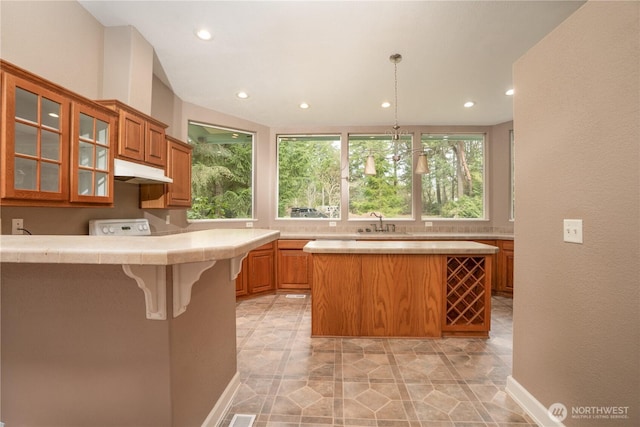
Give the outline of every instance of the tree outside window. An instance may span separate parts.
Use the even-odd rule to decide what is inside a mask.
[[[252,174],[253,168],[253,134],[246,132],[213,126],[208,124],[193,122],[188,123],[188,135],[189,143],[193,146],[192,159],[192,207],[187,213],[188,219],[251,219],[253,210]]]
[[[372,211],[390,219],[411,218],[412,214],[412,135],[404,135],[397,141],[393,141],[390,135],[349,135],[349,219],[370,218]],[[373,155],[375,161],[376,171],[375,175],[364,175],[365,160],[369,155]]]
[[[429,172],[422,176],[422,219],[445,218],[458,218],[481,219],[485,218],[484,199],[484,134],[422,134],[421,143],[428,156]]]
[[[277,138],[278,162],[278,218],[340,218],[341,182],[340,165],[341,141],[339,135],[314,135],[310,136],[282,135]]]

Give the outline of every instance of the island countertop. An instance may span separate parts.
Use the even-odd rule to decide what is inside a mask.
[[[158,236],[100,236],[78,235],[0,235],[0,262],[13,263],[98,264],[161,265],[167,265],[234,258],[242,255],[257,247],[278,239],[280,232],[276,230],[256,229],[213,229]]]
[[[309,253],[338,254],[493,254],[498,252],[498,248],[490,245],[469,241],[367,241],[345,240],[318,240],[307,243],[302,250]]]

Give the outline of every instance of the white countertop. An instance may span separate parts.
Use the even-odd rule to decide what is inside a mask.
[[[304,246],[303,251],[311,253],[371,254],[487,254],[492,254],[497,253],[499,249],[497,247],[480,243],[468,241],[369,241],[343,240],[317,240],[308,243]]]
[[[514,240],[513,234],[503,233],[481,232],[308,232],[302,231],[298,232],[282,231],[279,239],[296,240],[294,239],[305,240],[389,240],[393,241],[402,240],[507,240]]]
[[[23,263],[109,264],[158,265],[169,265],[202,261],[228,259],[240,256],[261,245],[278,239],[280,232],[276,230],[256,229],[213,229],[161,236],[100,236],[76,235],[0,235],[0,262]]]

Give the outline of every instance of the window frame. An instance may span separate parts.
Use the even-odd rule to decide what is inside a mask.
[[[410,199],[407,206],[410,210],[410,214],[407,217],[387,216],[382,217],[386,221],[401,222],[412,222],[416,220],[415,200],[416,190],[416,177],[414,171],[415,156],[416,148],[415,149],[416,140],[414,132],[407,132],[400,135],[401,137],[406,137],[410,139],[410,148],[408,151],[404,150],[399,154],[406,159],[410,171],[411,181],[407,184],[411,186],[409,193]],[[353,179],[350,174],[350,147],[351,137],[383,137],[388,141],[393,142],[393,135],[387,132],[383,133],[378,130],[370,132],[351,132],[347,133],[346,144],[346,163],[341,167],[348,172],[348,185],[343,196],[346,200],[346,207],[347,221],[355,223],[378,221],[378,218],[352,218],[350,209],[351,203],[351,183]],[[361,160],[364,167],[367,157],[365,154]],[[390,150],[389,157],[393,154]]]
[[[344,169],[342,165],[343,157],[343,152],[344,142],[342,133],[313,133],[309,134],[297,133],[279,133],[275,135],[275,195],[274,206],[275,214],[274,219],[277,221],[314,221],[332,221],[330,222],[342,221],[343,202],[344,196],[343,192],[344,188],[343,182],[344,178],[342,174]],[[330,215],[326,217],[283,217],[279,216],[280,193],[280,142],[282,138],[312,138],[314,137],[335,137],[339,144],[338,151],[339,162],[338,167],[340,172],[339,183],[339,207],[337,211],[337,217],[331,217]]]
[[[417,202],[419,209],[418,221],[427,222],[459,222],[466,221],[471,222],[490,221],[489,204],[489,195],[487,191],[489,187],[488,165],[489,161],[488,135],[486,131],[481,131],[477,132],[471,131],[443,131],[441,132],[420,132],[419,137],[419,143],[420,149],[424,149],[422,142],[425,135],[475,135],[482,136],[482,209],[483,213],[482,217],[476,218],[469,218],[425,217],[422,210],[423,200],[422,201],[423,191],[423,180],[421,175],[419,178],[419,199]]]
[[[213,128],[219,130],[231,132],[237,132],[244,134],[251,135],[251,215],[250,217],[222,218],[189,218],[187,213],[187,223],[210,223],[214,222],[225,223],[229,223],[241,221],[246,222],[252,222],[257,220],[256,215],[256,160],[257,156],[256,149],[256,141],[257,133],[253,131],[241,129],[209,123],[201,120],[188,119],[187,122],[187,137],[188,131],[190,125],[194,125]],[[188,144],[193,145],[192,141],[188,137]],[[191,206],[187,211],[192,210]],[[193,168],[193,159],[191,165]]]

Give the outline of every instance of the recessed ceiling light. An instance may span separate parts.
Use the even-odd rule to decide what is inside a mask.
[[[510,88],[512,89],[508,89],[505,93],[505,95],[510,96],[512,96],[514,93],[514,89]]]
[[[381,104],[382,109],[383,108],[389,108],[391,105],[391,103],[386,101]]]
[[[464,107],[466,108],[470,108],[474,106],[475,104],[476,103],[472,101],[468,101],[464,103]]]
[[[245,99],[247,99],[249,97],[248,93],[244,92],[245,91],[241,91],[236,94],[238,98]]]
[[[307,109],[309,108],[309,104],[305,102],[304,102],[300,104],[300,108],[303,109]]]
[[[204,29],[199,29],[198,31],[197,29],[196,36],[200,39],[206,41],[210,40],[212,39],[212,35],[208,30]]]

